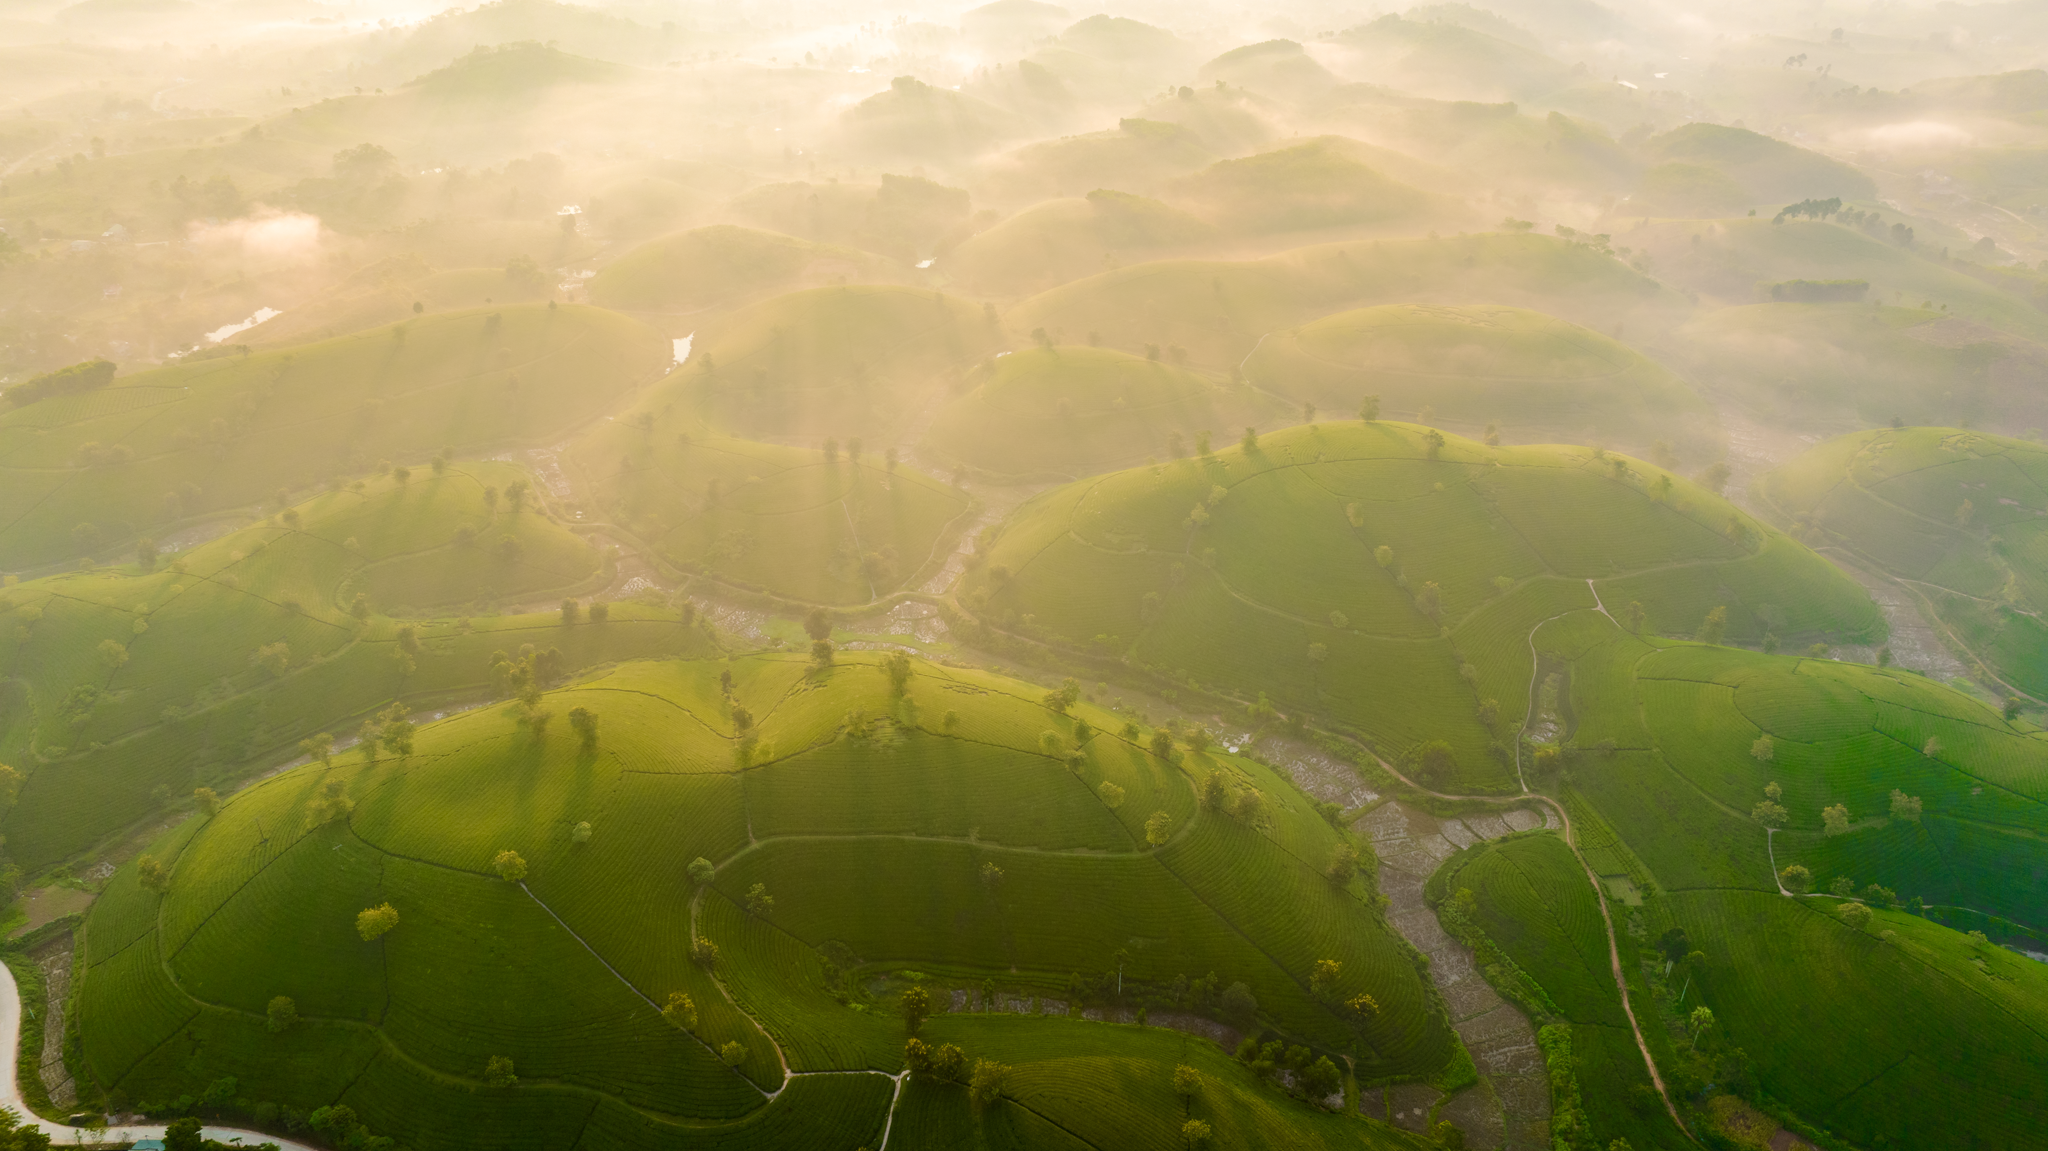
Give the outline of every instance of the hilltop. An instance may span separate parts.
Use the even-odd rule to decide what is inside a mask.
[[[1192,364],[1221,373],[1243,362],[1267,333],[1367,304],[1443,302],[1522,306],[1608,331],[1641,317],[1657,321],[1675,308],[1674,298],[1652,280],[1589,244],[1528,233],[1487,233],[1434,239],[1356,241],[1313,245],[1253,261],[1161,260],[1105,272],[1028,297],[1004,314],[1009,327],[1022,333],[1041,326],[1060,341],[1093,332],[1103,345],[1141,352],[1146,344],[1184,348]]]
[[[1004,342],[991,316],[954,296],[897,286],[855,285],[797,291],[754,304],[723,317],[700,333],[689,362],[659,389],[665,401],[712,426],[754,439],[794,438],[812,442],[828,437],[883,439],[948,377]]]
[[[640,244],[601,269],[588,285],[592,302],[626,312],[654,312],[689,316],[709,310],[735,307],[768,296],[837,282],[862,282],[900,278],[883,261],[866,252],[733,225],[716,225],[665,236]]]
[[[1639,353],[1593,331],[1527,309],[1493,306],[1382,305],[1327,316],[1296,328],[1270,333],[1242,365],[1246,378],[1260,387],[1333,413],[1354,412],[1367,392],[1377,395],[1386,414],[1443,422],[1468,434],[1489,426],[1517,441],[1625,444],[1645,449],[1654,440],[1690,442],[1695,454],[1712,454],[1714,416],[1679,378]]]
[[[1434,1078],[1463,1056],[1410,951],[1381,919],[1366,876],[1334,884],[1320,868],[1345,837],[1267,768],[1214,750],[1150,754],[1143,732],[1084,702],[1049,713],[1030,686],[981,673],[851,654],[820,670],[791,655],[632,665],[539,697],[539,711],[566,713],[592,735],[523,720],[524,704],[499,705],[419,728],[402,748],[314,763],[271,779],[166,835],[150,851],[169,871],[154,891],[129,867],[93,911],[79,1020],[84,1067],[133,1099],[155,1101],[234,1075],[241,1098],[305,1112],[338,1102],[371,1131],[418,1146],[698,1146],[707,1138],[808,1146],[875,1145],[885,1125],[938,1136],[973,1132],[967,1089],[948,1074],[903,1078],[907,1030],[967,1055],[1009,1065],[979,1123],[1019,1139],[1176,1139],[1185,1115],[1204,1117],[1221,1147],[1421,1148],[1382,1123],[1330,1117],[1258,1086],[1251,1070],[1171,1030],[1106,1022],[1140,1006],[1193,1027],[1227,1026],[1355,1061],[1359,1078]],[[1242,819],[1200,807],[1195,789],[1212,772],[1241,794]],[[922,1025],[901,1015],[911,987],[935,1004]],[[1198,1073],[1186,1105],[1172,1096],[1176,1062]],[[294,1019],[266,1029],[275,996],[289,997]],[[1338,983],[1309,981],[1320,958],[1338,962]],[[359,914],[384,905],[391,918],[359,930]],[[1369,988],[1376,1010],[1341,1006]]]
[[[1690,165],[1720,174],[1736,190],[1747,195],[1749,204],[1834,198],[1867,201],[1877,197],[1877,186],[1868,176],[1849,165],[1807,149],[1742,128],[1692,122],[1644,141],[1642,152],[1653,163]]]
[[[1193,450],[1199,436],[1228,435],[1230,429],[1271,420],[1282,412],[1279,404],[1248,389],[1226,389],[1186,369],[1112,350],[1073,346],[1054,346],[1008,354],[971,370],[961,382],[967,391],[940,408],[920,445],[921,453],[999,475],[1080,477],[1135,463],[1147,457],[1183,456]]]
[[[2037,699],[2048,697],[2048,628],[2040,620],[2048,589],[2038,558],[2048,544],[2041,488],[2048,475],[2048,450],[2036,443],[1950,427],[1914,427],[1853,433],[1823,443],[1765,476],[1757,489],[1810,540],[1847,548],[1870,565],[1905,582],[1987,674],[1979,676]]]
[[[1366,736],[1387,759],[1410,757],[1435,740],[1449,745],[1428,771],[1440,791],[1513,790],[1518,779],[1510,739],[1531,689],[1528,630],[1558,612],[1600,603],[1649,632],[1687,635],[1716,626],[1726,638],[1878,636],[1885,626],[1863,589],[1792,539],[1754,521],[1717,496],[1642,462],[1582,448],[1487,446],[1410,424],[1349,420],[1291,428],[1200,456],[1089,479],[1036,496],[1005,520],[962,582],[962,601],[987,623],[1122,660],[1180,684],[1261,702]]]
[[[1419,227],[1461,220],[1466,211],[1452,199],[1428,193],[1382,174],[1369,164],[1370,151],[1342,137],[1324,137],[1240,159],[1224,160],[1171,184],[1168,197],[1235,235],[1356,229],[1413,231]]]
[[[300,346],[156,369],[118,378],[100,390],[43,400],[0,413],[0,552],[12,567],[36,567],[124,550],[121,543],[147,533],[161,537],[212,516],[272,500],[280,489],[303,490],[386,459],[420,464],[436,452],[465,453],[550,440],[606,411],[671,363],[670,347],[654,330],[622,316],[589,307],[514,305],[427,315],[367,332]]]
[[[1767,303],[1729,308],[1705,314],[1679,332],[1689,373],[1697,382],[1769,419],[1831,431],[1847,426],[1891,423],[1985,426],[2015,434],[2048,425],[2048,403],[2040,389],[2048,374],[2048,347],[1925,307],[1839,303]]]
[[[510,464],[472,462],[352,483],[160,561],[152,548],[141,562],[32,580],[0,590],[0,665],[9,677],[0,688],[0,758],[28,777],[3,818],[9,853],[25,867],[61,860],[202,785],[226,790],[251,770],[322,730],[345,739],[360,719],[394,701],[459,699],[490,683],[490,652],[532,644],[555,651],[560,671],[630,656],[704,652],[711,640],[661,608],[619,603],[606,624],[567,627],[551,607],[546,615],[497,614],[520,605],[598,590],[610,581],[610,566],[596,548],[533,505],[528,474]]]
[[[960,243],[943,257],[943,270],[965,290],[998,297],[1020,297],[1097,273],[1129,260],[1155,259],[1206,246],[1218,235],[1211,225],[1167,204],[1127,193],[1097,189],[1082,199],[1054,200],[1034,206]]]

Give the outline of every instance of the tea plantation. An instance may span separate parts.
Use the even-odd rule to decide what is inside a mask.
[[[1955,428],[1918,427],[1854,433],[1825,442],[1766,476],[1762,491],[1809,540],[1848,549],[1871,567],[1895,577],[1938,616],[1952,642],[2015,692],[2038,699],[2048,696],[2048,631],[2039,618],[2040,605],[2048,604],[2048,531],[2044,531],[2042,481],[2048,478],[2048,452],[2037,443]]]
[[[302,1110],[344,1103],[373,1131],[421,1146],[875,1145],[885,1122],[907,1146],[952,1146],[978,1129],[968,1089],[943,1077],[904,1079],[904,992],[915,987],[937,1005],[922,1037],[1011,1067],[986,1136],[1006,1146],[1087,1146],[1106,1136],[1171,1147],[1189,1115],[1206,1120],[1219,1146],[1391,1147],[1421,1144],[1378,1124],[1328,1117],[1265,1090],[1213,1045],[1170,1030],[1080,1018],[1139,1006],[1219,1017],[1344,1060],[1359,1079],[1445,1075],[1459,1050],[1408,948],[1384,922],[1365,879],[1336,884],[1321,869],[1342,835],[1266,767],[1213,751],[1158,753],[1089,704],[1049,711],[1029,686],[984,673],[843,653],[827,667],[791,655],[634,663],[530,700],[471,712],[268,778],[150,847],[169,872],[145,886],[131,867],[96,905],[85,927],[82,1058],[98,1081],[152,1105],[232,1075],[242,1096]],[[1212,773],[1265,801],[1215,811],[1196,803],[1197,784]],[[358,912],[389,905],[397,925],[359,931]],[[1310,981],[1317,958],[1342,964],[1339,984]],[[1198,1070],[1193,1095],[1175,1096],[1175,1064]],[[293,1001],[295,1022],[265,1023],[277,995]],[[1341,1005],[1362,992],[1379,1004],[1364,1014]],[[662,1015],[677,992],[690,1008]]]
[[[1691,635],[1719,610],[1728,638],[1881,636],[1884,625],[1861,587],[1802,546],[1699,487],[1635,460],[1585,449],[1487,446],[1409,424],[1347,420],[1283,430],[1203,455],[1114,473],[1045,492],[1010,516],[964,581],[964,603],[992,625],[1117,657],[1169,677],[1275,705],[1368,736],[1392,759],[1435,740],[1449,743],[1455,761],[1435,783],[1446,791],[1514,791],[1517,773],[1506,743],[1531,690],[1530,629],[1543,620],[1580,608],[1635,609],[1648,631]]]

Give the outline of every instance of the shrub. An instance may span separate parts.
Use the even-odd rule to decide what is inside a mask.
[[[484,1076],[486,1084],[495,1088],[508,1088],[517,1084],[518,1080],[514,1070],[513,1060],[506,1056],[490,1056],[487,1061]]]
[[[387,903],[376,907],[361,911],[356,918],[357,931],[364,941],[372,941],[386,934],[398,925],[399,915],[391,904]]]
[[[518,853],[510,849],[500,850],[494,858],[492,864],[493,869],[501,879],[510,882],[519,882],[527,876],[527,864]]]
[[[273,1033],[280,1033],[290,1028],[298,1019],[295,1002],[287,996],[280,995],[271,999],[267,1005],[266,1020],[267,1029]]]

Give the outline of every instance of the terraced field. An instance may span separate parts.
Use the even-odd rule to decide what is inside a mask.
[[[1646,631],[1691,634],[1714,608],[1726,608],[1728,635],[1756,638],[1775,626],[1795,634],[1867,635],[1883,627],[1863,590],[1789,538],[1753,522],[1717,497],[1638,462],[1572,448],[1492,448],[1449,436],[1432,448],[1428,429],[1400,423],[1347,421],[1294,428],[1202,457],[1124,471],[1046,492],[1013,513],[964,583],[966,604],[994,624],[1121,656],[1138,665],[1315,716],[1369,735],[1391,759],[1434,739],[1449,742],[1457,759],[1444,790],[1503,790],[1514,786],[1513,756],[1492,752],[1529,693],[1529,628],[1540,619],[1577,606],[1640,604]]]
[[[1416,964],[1383,923],[1361,880],[1337,888],[1319,873],[1340,834],[1270,769],[1214,752],[1154,757],[1090,705],[1049,713],[1024,683],[920,663],[897,690],[879,657],[844,654],[827,670],[784,656],[634,664],[544,696],[541,709],[596,714],[595,744],[500,705],[421,727],[411,748],[306,765],[243,791],[210,819],[190,821],[150,850],[173,865],[162,895],[125,870],[89,920],[81,1030],[90,1074],[138,1099],[159,1099],[232,1074],[250,1095],[305,1107],[348,1101],[371,1128],[412,1144],[693,1146],[776,1131],[823,1146],[871,1144],[889,1112],[910,1144],[940,1146],[968,1120],[963,1087],[902,1079],[904,1024],[894,1016],[897,989],[921,981],[957,1006],[928,1025],[927,1037],[1016,1065],[998,1106],[1028,1146],[1105,1121],[1091,1101],[1107,1084],[1154,1101],[1132,1127],[1143,1145],[1170,1146],[1186,1113],[1168,1084],[1176,1061],[1204,1072],[1193,1113],[1212,1115],[1220,1146],[1407,1146],[1407,1136],[1379,1125],[1334,1121],[1265,1092],[1213,1047],[1170,1031],[1080,1020],[1079,1010],[1171,1009],[1182,976],[1246,984],[1262,1030],[1356,1061],[1359,1076],[1431,1078],[1452,1060],[1457,1041],[1430,1008]],[[1264,816],[1248,825],[1194,803],[1195,782],[1212,770],[1265,795]],[[1347,996],[1370,988],[1383,1010],[1361,1021],[1308,989],[1311,956],[1341,962]],[[390,903],[399,925],[373,943],[357,937],[356,912]],[[1045,1002],[1049,1018],[991,1012],[988,988]],[[293,997],[301,1022],[268,1034],[262,1016],[274,995]],[[670,1025],[655,1007],[680,990],[697,1008],[688,1030]],[[486,1063],[511,1058],[519,1086],[485,1086]],[[526,861],[523,883],[498,878],[495,858],[509,849]],[[715,967],[691,962],[696,937],[720,945]],[[249,940],[297,939],[291,958]],[[1154,811],[1171,829],[1163,846],[1147,836]],[[698,855],[716,864],[709,878],[685,868]]]

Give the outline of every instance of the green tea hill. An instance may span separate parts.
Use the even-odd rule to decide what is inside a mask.
[[[1161,202],[1122,192],[1098,189],[1079,199],[1060,199],[1038,204],[960,243],[939,259],[940,267],[959,288],[981,295],[1015,299],[1132,262],[1182,254],[1216,240],[1216,230],[1204,221]]]
[[[854,285],[801,290],[767,300],[726,315],[700,333],[688,363],[658,389],[662,402],[715,427],[751,438],[817,441],[829,437],[883,440],[958,372],[1005,341],[992,315],[954,296],[896,286]]]
[[[1371,149],[1341,137],[1321,137],[1240,159],[1227,159],[1179,180],[1168,188],[1168,199],[1209,220],[1232,235],[1253,236],[1277,233],[1344,230],[1409,234],[1436,225],[1453,225],[1465,220],[1467,209],[1451,198],[1428,193],[1380,173],[1371,164]]]
[[[395,474],[333,491],[158,562],[48,576],[0,590],[0,758],[27,776],[0,823],[15,862],[34,868],[64,859],[203,785],[225,791],[248,772],[319,731],[347,737],[360,719],[395,700],[433,702],[472,696],[490,683],[490,653],[533,644],[561,671],[627,657],[702,653],[711,641],[666,610],[621,602],[605,622],[566,627],[558,615],[499,615],[500,610],[600,589],[610,580],[610,565],[592,545],[519,496],[531,477],[507,463],[464,463],[400,478]]]
[[[1680,330],[1681,355],[1693,380],[1770,420],[1823,429],[1890,423],[1974,426],[2019,433],[2048,426],[2048,403],[2040,389],[2048,377],[2048,346],[1924,308],[1844,303],[1769,303],[1723,309],[1703,315]]]
[[[2048,1105],[2034,1066],[2042,1056],[2048,985],[2038,964],[1960,933],[1977,927],[2007,939],[2048,917],[2042,830],[2048,823],[2048,738],[1954,689],[1899,670],[1635,635],[1589,603],[1543,623],[1533,634],[1541,681],[1530,694],[1532,731],[1563,754],[1539,751],[1523,763],[1531,784],[1556,793],[1571,814],[1577,842],[1626,921],[1622,942],[1637,1017],[1649,1020],[1660,1068],[1680,1097],[1704,1104],[1715,1090],[1744,1091],[1745,1076],[1805,1120],[1865,1144],[1906,1137],[2021,1148]],[[1580,916],[1577,943],[1546,942],[1541,906],[1564,908],[1581,878],[1551,864],[1476,883],[1462,877],[1440,887],[1498,888],[1487,929],[1545,987],[1574,1026],[1601,1023],[1599,1004],[1566,999],[1576,985],[1612,994],[1604,950],[1589,951]],[[1860,1042],[1837,1059],[1816,1058],[1824,1030],[1854,1025]],[[1676,927],[1690,940],[1668,957],[1648,947]],[[1850,895],[1876,912],[1862,925],[1838,911]],[[1691,1010],[1704,1004],[1714,1016],[1697,1040]],[[1927,1090],[1869,1090],[1890,1082],[1933,1085]]]
[[[1967,649],[1992,677],[2037,700],[2048,696],[2048,630],[2039,617],[2048,596],[2048,503],[2041,494],[2048,477],[2048,450],[2037,443],[1953,428],[1912,427],[1855,433],[1827,441],[1765,476],[1758,490],[1791,520],[1809,542],[1845,548],[1876,569],[1896,578],[1933,612],[1953,641]]]
[[[1163,260],[1108,271],[1052,289],[1020,302],[1004,314],[1007,325],[1021,334],[1039,326],[1063,342],[1092,342],[1141,353],[1146,344],[1184,348],[1194,365],[1220,373],[1242,363],[1268,333],[1362,305],[1388,303],[1496,304],[1530,308],[1608,332],[1639,318],[1661,321],[1680,306],[1677,297],[1615,258],[1585,244],[1526,233],[1487,233],[1437,239],[1365,241],[1314,245],[1251,261]]]
[[[1383,305],[1339,313],[1266,336],[1242,365],[1246,378],[1260,387],[1333,413],[1355,412],[1364,394],[1377,394],[1386,413],[1406,418],[1427,409],[1434,414],[1420,418],[1473,434],[1491,423],[1518,441],[1624,444],[1646,448],[1655,439],[1711,442],[1714,416],[1681,379],[1638,352],[1591,330],[1527,309],[1499,306]]]
[[[0,412],[0,564],[19,570],[107,552],[142,533],[163,536],[196,519],[270,500],[281,489],[302,490],[384,460],[422,462],[434,454],[549,442],[610,409],[673,362],[669,342],[648,326],[597,308],[517,305],[423,316],[396,325],[308,345],[139,372],[92,392],[59,396]]]
[[[1408,948],[1382,919],[1366,876],[1335,884],[1322,869],[1343,835],[1268,768],[1213,751],[1157,755],[1090,704],[1047,710],[1037,688],[982,673],[845,653],[830,667],[770,653],[721,661],[639,663],[523,701],[482,709],[273,777],[164,835],[149,852],[167,871],[125,867],[88,920],[78,1015],[83,1070],[133,1099],[159,1102],[233,1075],[239,1096],[299,1110],[344,1104],[369,1131],[419,1147],[879,1146],[950,1147],[982,1137],[1000,1146],[1076,1148],[1123,1140],[1169,1147],[1191,1116],[1208,1124],[1217,1147],[1420,1148],[1424,1143],[1377,1123],[1329,1115],[1264,1088],[1212,1044],[1168,1029],[1090,1020],[1144,1006],[1160,1019],[1223,1023],[1354,1062],[1359,1079],[1452,1075],[1463,1053]],[[965,1053],[964,1067],[903,1077],[908,1029]],[[1213,774],[1238,800],[1229,816],[1196,803],[1196,786]],[[976,1107],[964,1081],[984,1060],[1006,1065]],[[912,988],[934,1009],[921,1026],[902,1014]],[[1195,1069],[1186,1099],[1174,1096],[1176,1064]],[[1320,959],[1339,963],[1337,981],[1310,980]],[[1376,1011],[1342,1006],[1367,993]]]
[[[1185,369],[1113,350],[1063,345],[1005,354],[970,371],[961,383],[968,390],[939,409],[919,446],[920,454],[1000,475],[1078,478],[1157,457],[1181,456],[1193,451],[1199,436],[1228,437],[1232,429],[1273,420],[1285,414],[1285,406],[1248,388],[1228,389]]]
[[[1410,424],[1348,421],[1293,427],[1198,457],[1119,472],[1044,492],[1012,513],[962,582],[963,603],[989,623],[1128,661],[1180,683],[1192,682],[1367,735],[1391,759],[1441,740],[1448,757],[1429,760],[1435,786],[1444,791],[1514,790],[1517,778],[1512,731],[1531,689],[1530,629],[1558,613],[1602,603],[1652,631],[1690,635],[1704,628],[1736,637],[1881,636],[1883,622],[1863,588],[1794,540],[1751,519],[1717,496],[1633,459],[1573,447],[1490,447]]]
[[[1795,145],[1743,128],[1706,123],[1689,123],[1646,140],[1641,148],[1647,159],[1657,164],[1683,164],[1720,174],[1733,189],[1746,194],[1745,204],[1814,199],[1872,200],[1878,192],[1871,178],[1850,165]]]
[[[1139,118],[1122,118],[1116,128],[1032,143],[988,161],[974,185],[979,199],[1012,202],[1077,196],[1098,188],[1114,188],[1152,196],[1168,182],[1213,163],[1218,157],[1188,130],[1176,124]]]
[[[765,297],[836,282],[889,281],[901,277],[882,260],[866,252],[733,225],[713,225],[655,239],[637,246],[602,268],[589,284],[590,300],[603,306],[631,313],[661,313],[691,324],[700,313],[738,306]]]

